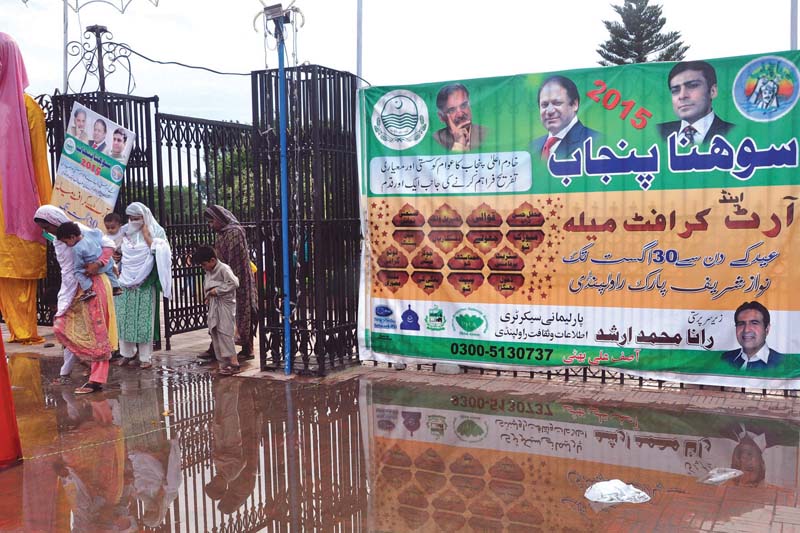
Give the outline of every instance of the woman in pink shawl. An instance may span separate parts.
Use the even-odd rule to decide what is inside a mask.
[[[37,331],[36,302],[37,280],[43,278],[46,272],[46,246],[40,230],[33,221],[34,211],[42,204],[49,202],[52,189],[47,159],[48,155],[44,115],[40,107],[24,90],[28,85],[26,69],[16,42],[7,34],[0,32],[0,189],[3,193],[0,197],[0,310],[11,334],[10,341],[28,344],[43,342]]]
[[[99,391],[107,381],[111,352],[117,349],[118,340],[116,318],[110,282],[106,275],[93,275],[92,280],[92,288],[98,296],[87,301],[79,301],[76,297],[77,280],[74,274],[74,261],[72,249],[62,242],[55,240],[54,245],[61,272],[62,281],[54,323],[54,332],[59,342],[78,358],[91,364],[91,373],[87,383],[75,390],[78,395]],[[55,206],[45,205],[36,210],[33,220],[43,229],[51,233],[55,232],[58,226],[70,220],[64,211]],[[103,252],[98,261],[86,266],[87,274],[97,274],[101,265],[107,263],[115,248],[113,241],[104,236],[102,247]]]

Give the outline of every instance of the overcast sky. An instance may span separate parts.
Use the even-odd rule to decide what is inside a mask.
[[[610,2],[602,0],[495,0],[490,2],[467,0],[363,0],[363,77],[373,85],[392,85],[537,72],[598,66],[596,48],[608,35],[601,20],[617,19]],[[80,38],[79,28],[102,23],[112,31],[115,39],[154,59],[201,65],[224,71],[247,72],[265,68],[264,39],[253,27],[253,17],[262,9],[258,0],[160,0],[157,8],[148,0],[132,0],[124,16],[108,5],[92,2],[77,14],[70,12],[70,40]],[[790,0],[761,0],[754,2],[723,0],[662,0],[668,30],[679,30],[690,48],[686,59],[714,58],[790,49]],[[250,121],[250,85],[248,77],[216,76],[171,66],[159,66],[134,57],[132,67],[137,85],[134,95],[160,97],[160,111],[212,119]],[[0,31],[11,34],[20,44],[31,82],[30,94],[42,94],[62,85],[63,3],[59,0],[0,0]],[[356,73],[356,0],[296,0],[305,17],[305,25],[297,33],[297,60]],[[108,79],[109,90],[125,92],[125,80],[119,72]],[[266,66],[277,69],[277,53],[271,49],[266,56]],[[79,85],[80,77],[73,75],[72,82]]]

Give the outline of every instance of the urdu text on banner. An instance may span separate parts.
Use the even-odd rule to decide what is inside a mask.
[[[56,177],[51,203],[61,208],[74,220],[92,228],[102,227],[103,217],[114,209],[130,155],[135,142],[135,134],[88,108],[76,102],[70,115]]]
[[[795,207],[800,196],[797,137],[800,93],[797,51],[676,63],[652,63],[415,85],[366,88],[359,93],[359,138],[363,229],[365,240],[359,332],[363,358],[385,361],[446,362],[514,370],[578,366],[612,369],[651,378],[718,385],[781,388],[800,388],[800,343],[791,328],[800,316],[790,289],[798,283]]]

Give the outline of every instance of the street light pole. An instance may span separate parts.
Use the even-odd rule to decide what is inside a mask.
[[[284,17],[280,16],[273,19],[279,59],[279,116],[280,138],[280,164],[281,184],[280,188],[281,212],[283,287],[284,359],[284,370],[286,375],[292,375],[293,354],[292,353],[290,291],[289,225],[288,221],[289,215],[287,133],[286,77],[284,63],[285,46],[284,31]]]

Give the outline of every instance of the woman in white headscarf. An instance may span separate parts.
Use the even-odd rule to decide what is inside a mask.
[[[141,368],[151,368],[152,345],[154,338],[154,324],[158,304],[157,297],[159,285],[164,297],[171,298],[171,253],[164,230],[154,218],[149,208],[139,202],[133,202],[127,208],[128,222],[123,229],[121,271],[119,278],[122,294],[117,297],[116,302],[119,330],[121,359],[115,363],[119,366],[128,366],[138,354]]]
[[[53,240],[57,260],[61,268],[61,286],[58,296],[58,306],[54,321],[54,333],[59,342],[64,345],[65,362],[61,372],[61,376],[68,376],[75,357],[91,363],[91,372],[88,382],[74,392],[81,394],[91,393],[102,389],[107,380],[111,352],[117,348],[117,324],[110,281],[106,275],[96,275],[102,265],[108,262],[114,250],[114,242],[104,236],[102,243],[103,252],[97,261],[86,266],[87,274],[92,274],[92,288],[98,297],[79,302],[75,297],[78,284],[74,272],[74,259],[72,249],[60,240]],[[71,221],[64,211],[53,205],[43,205],[35,211],[34,222],[46,231],[54,234],[60,224]],[[85,226],[78,224],[82,231],[90,231]]]

